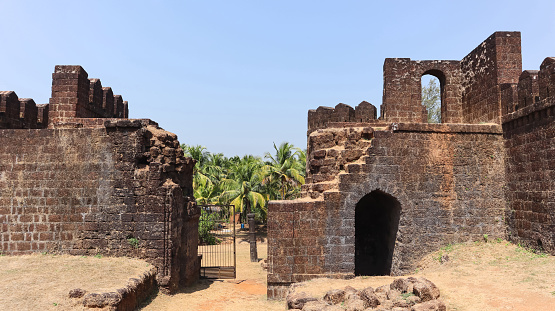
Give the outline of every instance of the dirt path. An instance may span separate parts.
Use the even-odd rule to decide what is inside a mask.
[[[249,243],[239,239],[237,246],[237,280],[219,280],[213,281],[203,280],[191,287],[182,289],[180,293],[170,296],[158,293],[151,303],[141,309],[147,311],[172,310],[210,311],[243,310],[284,310],[284,302],[278,301],[268,301],[266,298],[266,273],[262,268],[260,263],[254,263],[250,262],[250,248]],[[258,243],[258,254],[259,258],[266,258],[267,250],[267,243]]]

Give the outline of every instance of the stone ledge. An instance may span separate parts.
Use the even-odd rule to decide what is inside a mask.
[[[443,123],[439,124],[419,123],[392,123],[389,128],[394,132],[425,132],[448,133],[476,133],[497,134],[502,135],[502,127],[497,124],[455,124]]]
[[[516,111],[503,116],[502,121],[503,124],[508,123],[515,120],[531,114],[535,112],[550,108],[550,107],[555,106],[555,101],[553,97],[542,101],[532,104],[534,105],[527,106]],[[547,100],[551,99],[551,101]]]
[[[448,133],[473,133],[502,134],[502,129],[500,125],[491,123],[485,124],[469,124],[447,123],[432,124],[428,123],[394,123],[388,122],[386,123],[380,120],[376,120],[376,122],[367,122],[363,123],[359,122],[331,122],[324,128],[309,130],[307,134],[321,130],[358,127],[379,128],[383,128],[388,131],[399,132],[425,132]]]
[[[156,286],[156,269],[153,265],[149,270],[139,276],[134,278],[130,278],[127,285],[112,292],[98,293],[87,293],[81,289],[74,289],[69,292],[69,297],[72,298],[81,299],[84,307],[87,308],[104,308],[107,310],[135,310],[139,304],[143,301],[152,293]]]

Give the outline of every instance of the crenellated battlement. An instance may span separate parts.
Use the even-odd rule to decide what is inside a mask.
[[[120,95],[114,95],[110,87],[103,87],[99,79],[89,79],[86,71],[81,66],[57,65],[53,74],[52,91],[52,95],[50,102],[49,127],[53,127],[57,123],[65,123],[77,118],[128,118],[128,113],[125,103]]]
[[[503,116],[553,96],[555,92],[555,58],[549,57],[545,59],[538,70],[522,70],[521,61],[521,37],[519,32],[495,32],[461,60],[412,60],[408,58],[385,58],[383,70],[383,102],[381,106],[379,120],[383,122],[427,123],[427,109],[422,105],[421,86],[421,78],[425,75],[435,76],[440,81],[441,113],[441,123],[459,123],[470,124],[493,123],[501,124]],[[376,120],[375,107],[367,102],[363,102],[354,109],[348,105],[340,104],[333,108],[322,106],[315,110],[308,110],[308,129],[309,133],[315,129],[326,128],[332,122],[369,122]]]
[[[540,99],[548,98],[555,96],[555,57],[547,57],[540,66],[540,70],[538,74],[539,93]]]
[[[44,120],[44,115],[45,108],[40,109],[40,122],[38,121],[39,115],[39,109],[33,100],[28,98],[19,98],[15,92],[11,91],[0,91],[0,129],[8,128],[19,129],[30,129],[43,128],[42,120]]]
[[[128,102],[123,100],[122,95],[114,95],[111,88],[102,86],[100,79],[89,79],[86,71],[80,66],[57,65],[52,76],[52,93],[49,104],[37,105],[32,98],[19,98],[14,91],[0,91],[0,129],[35,129],[53,127],[57,124],[70,122],[75,119],[90,118],[128,118]]]
[[[309,110],[308,115],[308,131],[310,132],[314,130],[327,127],[329,123],[346,122],[355,122],[360,123],[375,122],[377,119],[377,111],[375,106],[365,101],[363,101],[353,109],[351,106],[341,103],[335,106],[335,108],[321,106],[314,110]]]
[[[555,58],[551,57],[547,57],[540,66],[540,70],[524,70],[519,77],[518,83],[505,83],[500,86],[501,92],[501,104],[503,111],[503,123],[513,117],[507,115],[521,110],[528,107],[535,106],[546,101],[553,102],[553,98],[555,91]],[[525,111],[531,111],[529,108]]]

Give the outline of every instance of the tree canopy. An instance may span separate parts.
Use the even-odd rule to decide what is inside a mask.
[[[274,145],[274,154],[266,153],[264,158],[248,155],[243,157],[235,156],[229,158],[220,153],[210,153],[205,147],[198,145],[194,146],[180,145],[186,155],[194,158],[197,162],[194,170],[193,185],[195,198],[198,204],[233,204],[237,212],[241,213],[241,217],[245,219],[247,213],[254,212],[258,220],[265,221],[267,212],[267,203],[271,200],[279,200],[296,198],[300,192],[300,186],[304,184],[306,161],[306,152],[286,142],[278,146]]]
[[[427,120],[428,123],[441,123],[441,101],[440,88],[437,84],[435,79],[430,79],[428,85],[422,87],[422,104],[426,107],[428,115]]]

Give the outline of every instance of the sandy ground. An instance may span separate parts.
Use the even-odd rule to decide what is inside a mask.
[[[138,276],[150,269],[151,265],[141,260],[125,258],[114,258],[104,257],[100,258],[84,256],[52,255],[35,254],[23,256],[0,256],[0,310],[78,310],[83,308],[75,304],[75,301],[68,297],[69,290],[80,288],[90,292],[109,292],[125,286],[131,277]]]
[[[448,310],[467,311],[511,310],[526,311],[555,311],[555,257],[535,254],[505,241],[491,241],[462,244],[447,247],[426,257],[413,275],[426,277],[435,283],[441,291],[441,297],[447,304]],[[237,247],[238,259],[238,283],[227,281],[204,281],[173,296],[159,294],[142,310],[202,310],[206,311],[227,310],[285,310],[285,301],[266,301],[265,275],[259,263],[249,263],[249,243],[239,243]],[[317,297],[322,297],[326,291],[335,288],[342,288],[348,285],[361,289],[369,286],[376,287],[391,283],[396,277],[380,276],[378,277],[358,277],[352,280],[341,280],[319,279],[306,282],[297,290],[307,292]],[[266,257],[267,243],[258,243],[258,253],[261,258]]]

